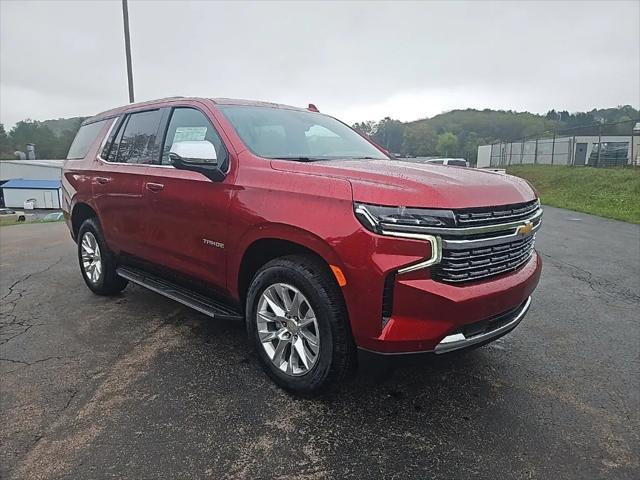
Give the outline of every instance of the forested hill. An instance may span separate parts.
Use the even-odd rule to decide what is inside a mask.
[[[607,127],[607,134],[630,134],[633,119],[640,118],[640,111],[627,105],[614,108],[602,109],[595,109],[589,112],[570,113],[565,111],[558,112],[553,109],[544,115],[521,112],[493,110],[477,110],[471,109],[450,111],[430,118],[409,122],[402,122],[387,117],[380,121],[371,121],[356,123],[354,127],[373,138],[376,142],[390,151],[419,156],[459,156],[474,161],[478,145],[487,144],[502,140],[516,139],[535,135],[554,130],[559,131],[603,122],[607,125],[619,122],[628,122],[622,125]],[[583,130],[578,134],[594,134],[594,132]]]
[[[640,111],[628,105],[614,108],[602,109],[576,113],[550,111],[545,115],[522,112],[491,110],[455,110],[432,117],[411,122],[401,122],[388,117],[378,121],[357,122],[354,127],[373,138],[377,143],[392,152],[420,156],[449,156],[464,157],[474,163],[478,146],[501,140],[516,139],[554,130],[561,131],[565,129],[604,122],[605,126],[618,122],[640,118]],[[14,159],[14,151],[25,151],[27,142],[36,144],[38,158],[64,158],[79,126],[84,119],[83,117],[39,121],[25,120],[17,123],[8,133],[0,123],[0,159]],[[607,134],[630,134],[632,122],[607,128]],[[582,131],[578,134],[594,134],[594,132]]]
[[[26,152],[26,144],[31,143],[36,145],[37,158],[44,159],[65,159],[70,146],[81,123],[87,117],[74,117],[41,121],[26,120],[18,122],[10,131],[6,132],[4,125],[0,124],[0,159],[16,159],[14,152],[19,151]]]

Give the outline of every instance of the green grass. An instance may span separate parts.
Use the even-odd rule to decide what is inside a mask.
[[[527,179],[538,190],[542,203],[548,205],[633,223],[640,224],[640,168],[597,168],[542,165],[519,165],[507,167],[507,173]]]
[[[54,220],[46,221],[42,220],[26,221],[9,221],[1,223],[0,222],[0,227],[10,226],[21,225],[40,224],[45,223],[59,223],[64,221],[64,219],[60,219],[62,220]]]

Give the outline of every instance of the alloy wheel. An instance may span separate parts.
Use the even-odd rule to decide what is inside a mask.
[[[83,236],[81,242],[81,256],[84,273],[89,280],[94,284],[98,283],[102,274],[102,267],[101,252],[95,236],[90,232],[86,232]]]
[[[280,370],[288,375],[299,376],[308,373],[313,367],[318,359],[320,342],[318,323],[314,312],[307,298],[296,288],[288,284],[276,283],[267,287],[260,297],[257,308],[256,318],[258,335],[262,346],[273,364]]]

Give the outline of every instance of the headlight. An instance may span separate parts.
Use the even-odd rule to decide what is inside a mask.
[[[396,207],[382,206],[359,203],[354,203],[354,211],[356,216],[365,228],[376,233],[383,233],[384,230],[391,231],[396,230],[407,231],[411,231],[411,227],[417,227],[416,232],[426,227],[450,227],[455,226],[455,219],[452,211],[448,210],[423,209],[419,208]]]

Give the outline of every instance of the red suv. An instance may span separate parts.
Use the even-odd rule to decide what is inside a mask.
[[[88,288],[100,295],[118,294],[131,281],[216,318],[245,320],[249,338],[267,374],[283,388],[302,393],[316,393],[338,383],[356,366],[357,348],[385,354],[432,352],[438,354],[486,343],[514,329],[525,315],[540,275],[541,261],[534,249],[535,232],[540,226],[542,211],[534,190],[523,179],[461,167],[406,163],[390,159],[387,153],[340,121],[316,111],[275,104],[224,99],[173,98],[119,107],[85,121],[71,146],[63,175],[64,213],[78,249],[79,264]]]

